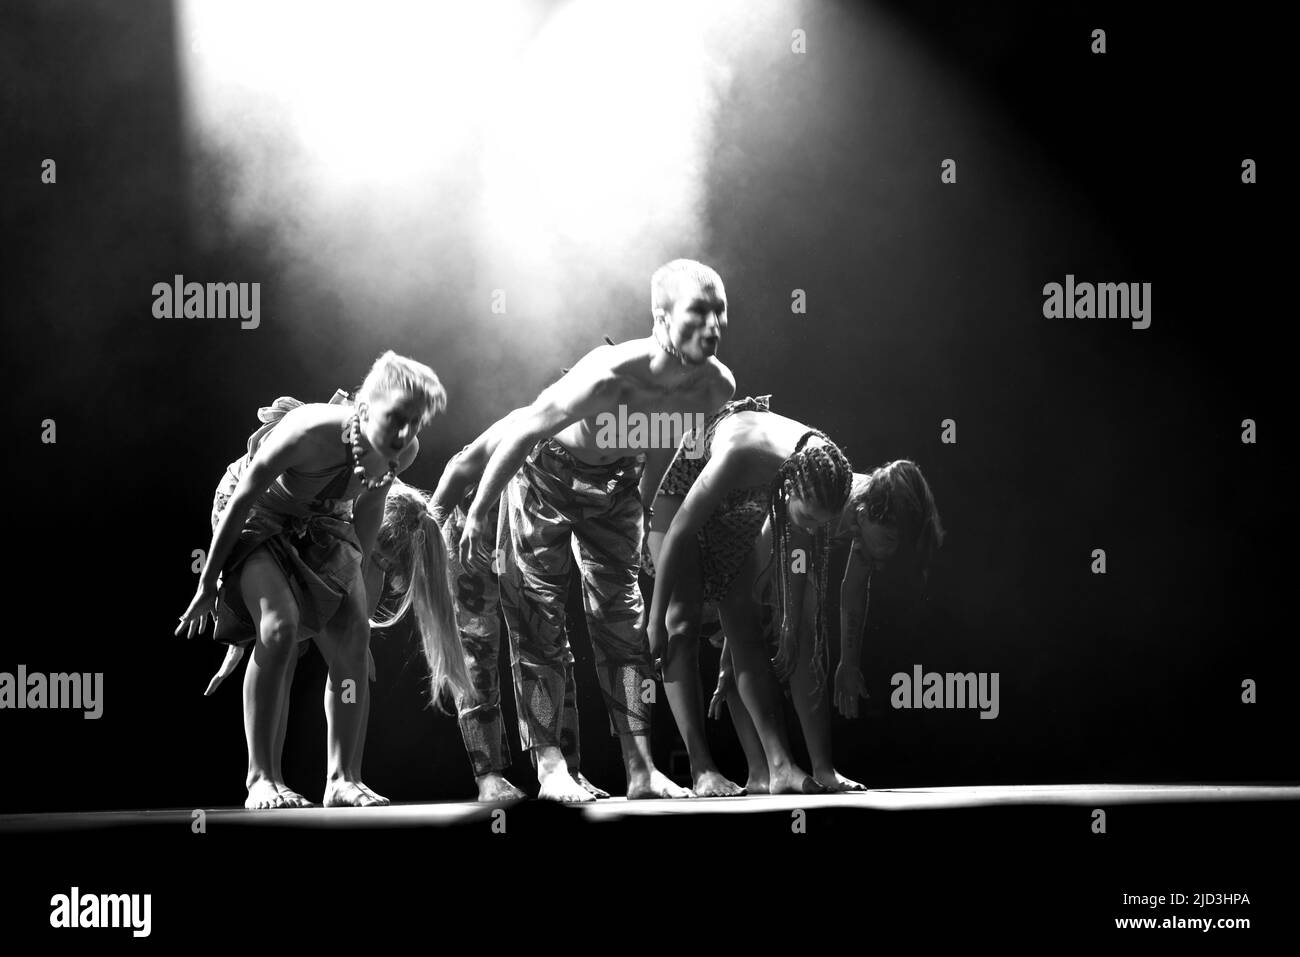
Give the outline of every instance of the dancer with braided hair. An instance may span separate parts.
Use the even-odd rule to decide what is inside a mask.
[[[898,573],[894,580],[923,585],[935,552],[941,544],[945,533],[929,486],[916,463],[898,459],[867,474],[855,473],[849,499],[830,529],[831,553],[848,552],[840,593],[840,661],[834,675],[834,704],[845,718],[858,718],[858,699],[868,697],[859,664],[873,576],[889,566]],[[790,680],[791,694],[817,781],[833,791],[863,791],[866,787],[839,774],[832,765],[828,686],[819,679],[826,671],[811,656],[825,654],[812,637],[816,625],[810,611],[818,602],[812,579],[803,582],[804,598],[799,626],[799,662]],[[754,739],[752,725],[735,686],[734,668],[724,643],[717,686],[709,706],[709,717],[720,717],[724,705],[729,709],[750,763],[750,788],[761,791],[766,769],[761,750]],[[766,567],[758,583],[765,633],[772,642],[776,623],[770,611],[775,606],[771,526],[767,524],[758,547]]]
[[[713,765],[704,730],[704,704],[698,669],[698,627],[705,602],[716,602],[727,641],[724,653],[735,663],[736,685],[753,725],[753,734],[736,719],[752,772],[745,789],[778,793],[821,793],[829,788],[795,764],[786,741],[776,677],[820,684],[825,675],[817,670],[827,631],[823,609],[828,577],[829,546],[827,525],[849,498],[852,470],[842,451],[821,432],[770,411],[769,396],[731,402],[679,449],[658,498],[651,542],[656,578],[648,625],[651,653],[660,661],[670,702],[694,769]],[[771,566],[780,626],[773,675],[754,591],[762,571],[756,546],[765,523],[770,523],[773,539]],[[813,578],[813,655],[799,655],[800,628],[804,610],[804,580]]]
[[[214,638],[229,645],[254,647],[244,679],[244,721],[249,756],[246,809],[305,806],[307,800],[287,787],[279,770],[289,683],[299,640],[313,637],[328,666],[326,707],[329,767],[323,803],[327,806],[368,806],[387,802],[360,781],[360,761],[369,703],[368,606],[362,566],[378,535],[387,485],[413,461],[418,451],[418,432],[445,408],[446,396],[432,368],[389,351],[376,360],[360,389],[356,405],[299,402],[286,396],[258,413],[263,425],[250,437],[246,455],[231,464],[217,490],[213,510],[214,534],[196,593],[175,632],[191,637],[204,631],[209,614],[215,618]],[[468,687],[446,588],[431,591],[430,683],[436,696]]]
[[[396,481],[389,493],[375,554],[376,561],[401,591],[429,565],[412,546],[413,534],[441,534],[449,549],[445,575],[456,601],[456,618],[471,686],[477,691],[477,700],[462,697],[456,701],[461,732],[474,774],[480,802],[520,799],[526,795],[503,775],[510,765],[510,749],[500,706],[499,652],[500,640],[498,557],[490,569],[481,571],[462,568],[456,548],[478,480],[504,429],[523,410],[517,410],[488,428],[449,461],[433,495]],[[579,728],[573,654],[565,644],[566,681],[560,746],[570,774],[579,785],[596,798],[608,798],[608,793],[590,783],[580,771]],[[399,621],[405,609],[399,607],[388,619],[375,625],[386,626]],[[494,510],[489,521],[497,521],[498,511]]]

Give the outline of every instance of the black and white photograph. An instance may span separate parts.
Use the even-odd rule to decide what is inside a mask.
[[[1290,297],[1287,32],[1274,8],[918,0],[7,0],[0,9],[0,232],[9,409],[7,608],[0,658],[0,938],[13,953],[147,946],[550,949],[1069,947],[1276,949],[1295,939],[1300,802],[1292,534],[1296,526]]]

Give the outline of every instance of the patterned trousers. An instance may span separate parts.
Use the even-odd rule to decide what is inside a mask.
[[[481,574],[461,567],[458,544],[467,518],[464,505],[457,507],[441,528],[447,547],[449,585],[456,601],[456,618],[467,669],[472,684],[479,696],[479,704],[467,706],[463,699],[457,701],[459,723],[466,750],[476,778],[491,773],[504,773],[511,764],[510,749],[500,705],[500,633],[498,568]],[[566,642],[564,649],[565,682],[560,729],[560,746],[571,774],[576,775],[580,768],[580,736],[572,653]],[[499,508],[493,510],[491,521],[498,521]]]
[[[562,745],[562,706],[570,660],[564,613],[576,545],[585,609],[597,675],[615,734],[649,735],[653,697],[642,693],[653,680],[649,652],[642,630],[643,602],[638,582],[644,518],[638,487],[639,469],[631,456],[603,466],[583,464],[553,439],[539,443],[507,487],[502,504],[506,517],[497,540],[505,560],[500,582],[502,605],[510,634],[521,738],[528,749]]]

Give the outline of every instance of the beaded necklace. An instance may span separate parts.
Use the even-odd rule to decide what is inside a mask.
[[[396,463],[390,460],[387,474],[377,479],[372,479],[367,477],[362,461],[364,452],[360,440],[359,411],[355,411],[350,422],[349,439],[352,454],[355,464],[353,472],[366,489],[375,489],[391,483],[396,476]]]

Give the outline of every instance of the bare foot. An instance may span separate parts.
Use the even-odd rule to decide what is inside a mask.
[[[362,782],[356,781],[355,783],[359,789],[375,801],[374,806],[386,806],[392,803],[390,799],[375,792]]]
[[[643,771],[630,775],[627,796],[627,800],[652,799],[662,798],[667,799],[687,798],[696,796],[691,790],[678,786],[659,770],[652,770],[648,774]]]
[[[821,784],[813,777],[805,773],[795,765],[791,765],[779,771],[771,771],[769,781],[769,794],[821,794],[830,793],[828,789]]]
[[[340,780],[338,781],[327,781],[325,792],[322,803],[324,807],[367,807],[379,805],[379,801],[358,782]]]
[[[284,802],[283,806],[291,808],[301,808],[314,806],[311,801],[282,783],[276,786],[278,791]]]
[[[726,778],[717,769],[708,769],[695,776],[692,787],[695,796],[703,798],[710,797],[730,797],[739,796],[745,793],[745,789]]]
[[[491,772],[477,778],[478,794],[477,800],[481,802],[491,802],[520,800],[525,798],[526,794],[507,780],[502,774]]]
[[[748,778],[744,787],[746,795],[761,795],[769,793],[769,780],[767,775],[757,776],[751,774]]]
[[[817,772],[814,776],[817,782],[831,792],[838,793],[854,791],[867,791],[866,786],[843,776],[832,769],[828,772]]]
[[[610,794],[591,783],[580,771],[576,776],[576,780],[579,785],[585,789],[597,799],[606,799],[610,798]]]
[[[539,769],[539,799],[556,801],[564,803],[582,803],[595,801],[596,797],[574,780],[565,767],[561,767],[544,774]]]
[[[275,783],[265,778],[256,778],[252,784],[248,785],[248,796],[244,804],[245,809],[274,809],[286,807],[284,798],[278,789]]]

